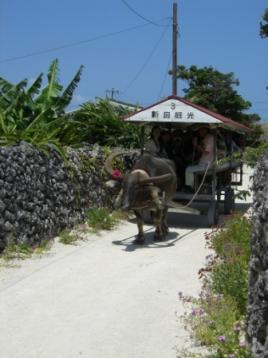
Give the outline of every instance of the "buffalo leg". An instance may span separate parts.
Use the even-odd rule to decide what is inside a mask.
[[[134,243],[141,244],[145,243],[144,242],[144,238],[143,223],[142,213],[140,211],[134,210],[135,216],[136,214],[138,230],[138,234],[135,240],[134,239]]]
[[[159,209],[157,209],[154,214],[154,224],[156,228],[154,238],[155,241],[162,241],[164,239],[164,235],[162,227],[162,220],[163,210]]]
[[[162,230],[165,236],[166,235],[167,235],[169,231],[169,230],[167,222],[167,215],[168,209],[166,206],[163,210],[162,217]]]

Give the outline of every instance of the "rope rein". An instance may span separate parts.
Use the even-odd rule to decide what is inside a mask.
[[[201,189],[202,186],[205,180],[208,170],[208,169],[210,165],[210,163],[208,163],[202,179],[200,184],[197,190],[194,194],[190,201],[185,205],[181,208],[188,207],[192,203],[198,194]]]

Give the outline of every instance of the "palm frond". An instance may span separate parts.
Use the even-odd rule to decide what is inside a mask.
[[[14,86],[14,90],[17,92],[21,91],[27,86],[28,82],[28,81],[29,80],[25,79],[19,82],[19,83]]]
[[[43,77],[43,73],[41,73],[36,79],[30,87],[28,88],[27,93],[28,96],[33,99],[34,96],[38,94],[39,94],[42,83]]]
[[[59,101],[61,105],[63,108],[69,105],[72,99],[73,95],[74,92],[81,78],[82,71],[84,67],[82,64],[72,80],[71,81],[64,91],[62,95],[59,99]]]
[[[27,85],[27,81],[25,78],[24,80],[20,82],[16,85],[10,85],[12,86],[7,85],[6,90],[6,92],[1,94],[0,99],[0,107],[3,111],[8,112],[15,109],[20,101],[25,95],[25,93],[24,89]]]
[[[51,64],[49,68],[47,77],[48,79],[48,83],[46,87],[41,91],[40,95],[36,98],[35,102],[41,104],[45,107],[51,106],[51,102],[56,99],[62,89],[62,87],[59,83],[57,78],[58,72],[58,61],[56,58]]]
[[[10,90],[14,88],[14,85],[10,82],[1,77],[0,78],[0,93],[3,94],[7,93]]]
[[[48,74],[48,78],[47,97],[49,98],[55,95],[55,92],[58,92],[59,86],[58,80],[57,78],[59,69],[58,68],[58,59],[55,59],[52,63],[49,68]]]

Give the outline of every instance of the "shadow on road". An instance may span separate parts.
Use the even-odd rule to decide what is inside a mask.
[[[210,229],[206,212],[207,210],[206,204],[201,204],[194,206],[202,213],[199,215],[184,214],[176,212],[168,212],[168,224],[171,229],[165,240],[160,242],[154,241],[154,228],[151,221],[150,217],[149,212],[145,213],[144,218],[145,224],[153,226],[145,230],[145,244],[135,244],[134,241],[137,235],[133,235],[124,239],[120,240],[113,241],[113,244],[123,246],[125,251],[131,252],[139,249],[150,248],[162,248],[174,246],[176,242],[180,241],[198,229],[202,228],[206,228]],[[235,207],[235,211],[242,214],[246,212],[253,203],[237,203]],[[223,215],[223,206],[221,203],[219,206],[220,214],[219,221],[219,225],[223,224],[226,218],[231,215]],[[180,236],[177,231],[172,231],[172,227],[175,229],[189,229],[190,231]],[[136,219],[132,217],[129,221],[136,224]]]
[[[136,235],[131,236],[126,238],[122,240],[118,240],[111,242],[116,245],[123,246],[125,251],[130,252],[140,249],[148,248],[152,249],[165,248],[174,246],[176,242],[177,242],[183,239],[195,231],[195,229],[188,232],[180,236],[176,231],[170,231],[165,240],[163,241],[154,241],[154,229],[153,227],[146,230],[145,231],[145,240],[144,244],[136,244],[132,241],[134,241],[136,237]]]
[[[168,212],[168,222],[170,226],[187,229],[188,228],[209,228],[208,221],[207,212],[208,208],[208,204],[197,204],[193,207],[200,210],[200,215],[182,214],[174,212]],[[236,203],[234,212],[240,213],[242,214],[246,212],[253,203]],[[219,220],[219,224],[223,223],[226,217],[229,217],[229,215],[224,215],[224,211],[223,204],[219,204],[219,211],[220,215]]]
[[[176,242],[180,241],[182,239],[196,230],[200,228],[210,228],[208,224],[208,219],[206,213],[206,208],[204,204],[202,205],[195,206],[195,208],[199,209],[202,214],[199,215],[183,214],[175,212],[168,212],[168,223],[169,227],[179,228],[184,229],[189,229],[189,232],[181,236],[175,231],[170,231],[165,240],[161,242],[154,242],[154,228],[153,226],[145,231],[145,244],[139,245],[132,242],[135,240],[136,235],[131,236],[124,239],[120,240],[113,241],[113,244],[123,246],[125,247],[125,251],[133,251],[142,248],[162,248],[174,246]],[[235,212],[244,213],[247,211],[252,204],[250,203],[237,203],[235,207]],[[220,213],[219,224],[220,226],[229,215],[223,215],[223,205],[221,203],[219,207]],[[149,213],[145,213],[144,218],[145,224],[152,225]],[[129,222],[136,223],[135,218],[131,218]]]

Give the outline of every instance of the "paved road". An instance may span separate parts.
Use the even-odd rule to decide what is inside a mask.
[[[197,296],[200,288],[197,272],[204,264],[208,250],[205,246],[204,233],[209,230],[201,219],[193,216],[178,216],[170,215],[171,231],[167,241],[160,243],[153,243],[153,232],[151,226],[146,226],[146,243],[142,248],[131,243],[137,230],[135,223],[125,222],[112,232],[104,232],[99,235],[89,235],[86,241],[82,241],[75,246],[65,246],[56,242],[51,251],[41,257],[35,257],[22,262],[18,268],[0,268],[0,358],[176,358],[176,347],[182,348],[188,338],[178,317],[184,310],[178,298],[178,291]]]

